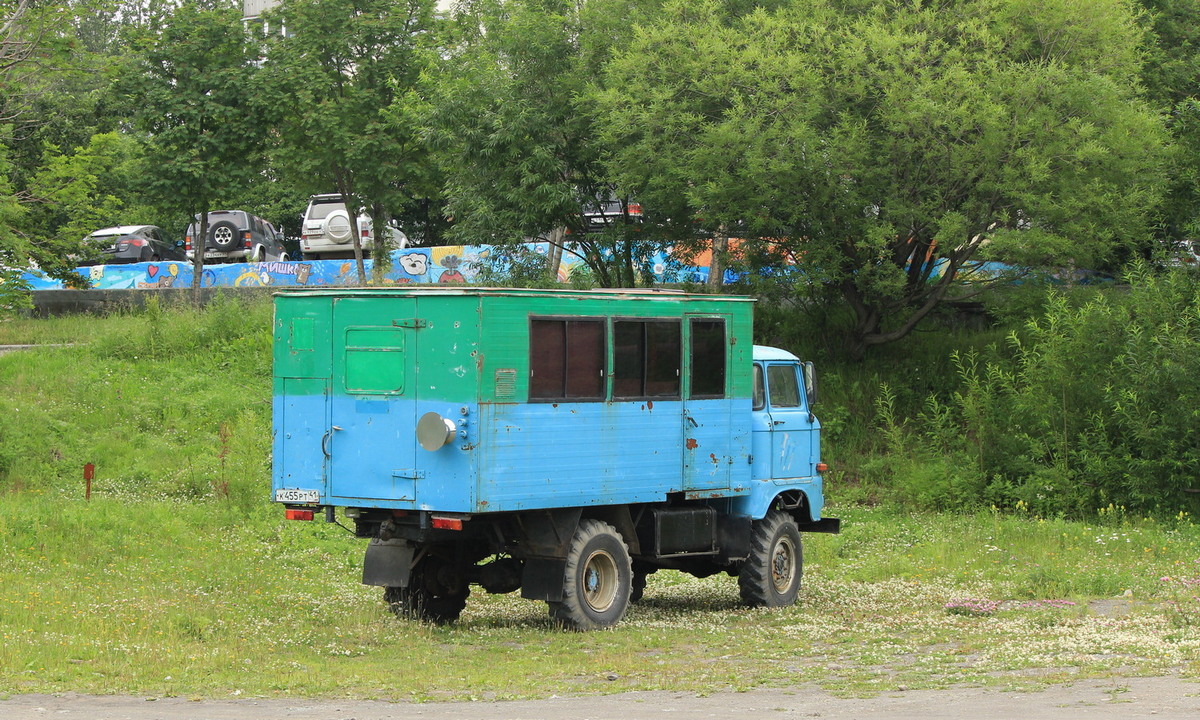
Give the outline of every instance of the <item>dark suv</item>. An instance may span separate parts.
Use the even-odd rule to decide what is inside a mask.
[[[207,234],[204,244],[204,261],[227,262],[237,260],[248,262],[285,261],[289,259],[283,245],[283,234],[270,223],[258,217],[241,210],[224,210],[209,212]],[[185,246],[188,259],[193,259],[199,223],[199,214],[187,228]]]

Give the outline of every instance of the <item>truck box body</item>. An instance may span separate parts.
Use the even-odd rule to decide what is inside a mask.
[[[751,303],[744,299],[651,293],[593,293],[424,289],[287,293],[277,298],[275,377],[275,489],[321,490],[321,504],[418,509],[471,513],[566,506],[652,502],[679,491],[698,498],[746,494],[751,480],[750,372],[727,372],[726,397],[691,399],[688,386],[690,353],[683,353],[679,398],[643,396],[609,401],[561,400],[530,401],[530,318],[573,319],[663,319],[678,322],[686,346],[690,320],[723,320],[728,334],[724,360],[729,368],[749,368],[751,348]],[[427,452],[417,444],[416,423],[427,411],[454,420],[461,435],[441,452]]]

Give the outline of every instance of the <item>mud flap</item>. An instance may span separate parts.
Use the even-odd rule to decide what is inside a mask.
[[[364,562],[362,584],[367,585],[389,587],[408,587],[415,548],[405,540],[397,539],[381,540],[376,538],[371,540],[367,548]]]
[[[565,558],[529,558],[524,562],[521,586],[521,596],[526,599],[541,600],[552,602],[561,602],[563,598],[563,589],[564,577],[567,563]]]

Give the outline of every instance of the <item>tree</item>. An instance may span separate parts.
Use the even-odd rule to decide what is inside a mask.
[[[429,134],[440,155],[447,178],[448,210],[455,220],[454,235],[470,242],[518,243],[537,236],[560,246],[568,240],[602,286],[633,286],[645,257],[664,242],[650,222],[639,226],[623,211],[603,232],[589,233],[585,210],[612,199],[625,211],[632,200],[610,181],[601,162],[607,149],[597,135],[597,110],[591,100],[603,63],[631,34],[629,17],[652,18],[659,2],[630,0],[595,0],[579,3],[562,0],[481,1],[471,4],[469,12],[459,17],[459,34],[450,45],[450,61],[444,64],[430,93]]]
[[[240,11],[227,3],[202,1],[183,5],[161,20],[161,32],[145,39],[141,45],[139,72],[128,78],[128,88],[137,101],[137,124],[147,135],[145,187],[163,207],[198,220],[198,237],[194,239],[194,289],[200,289],[208,213],[214,203],[261,176],[260,154],[265,138],[266,106],[254,81],[258,47],[249,41],[242,24]]]
[[[115,133],[94,135],[86,145],[75,149],[71,154],[62,154],[53,146],[47,148],[45,163],[29,182],[29,192],[39,200],[30,208],[40,266],[53,274],[69,278],[74,265],[70,264],[71,256],[79,253],[81,240],[97,229],[117,225],[136,224],[134,220],[153,225],[150,209],[137,204],[138,178],[142,176],[142,147],[134,137]]]
[[[1148,100],[1163,111],[1174,141],[1168,173],[1168,189],[1156,234],[1170,252],[1177,241],[1200,238],[1200,4],[1190,0],[1139,0],[1146,11],[1141,17],[1151,40],[1148,44],[1142,76]]]
[[[1020,267],[1094,263],[1119,244],[1146,235],[1148,211],[1157,200],[1165,137],[1159,117],[1138,98],[1142,34],[1123,0],[1097,0],[1084,15],[1070,0],[944,0],[934,3],[813,0],[731,19],[716,2],[675,3],[664,21],[647,28],[608,66],[606,93],[599,99],[602,136],[614,155],[609,164],[620,186],[636,189],[645,205],[682,197],[688,210],[675,217],[708,229],[729,228],[748,238],[771,238],[751,243],[797,262],[796,274],[776,267],[772,279],[794,294],[834,292],[850,311],[849,348],[858,357],[870,346],[901,338],[944,302],[968,297],[989,285],[972,270],[975,259],[1003,260]]]
[[[427,154],[401,107],[427,61],[424,50],[434,26],[433,0],[351,0],[335,3],[318,0],[285,0],[278,10],[278,18],[290,33],[271,42],[264,68],[279,116],[278,161],[298,186],[312,192],[338,191],[350,210],[355,258],[360,282],[366,281],[356,208],[372,210],[377,244],[373,249],[376,269],[386,262],[389,217],[398,208],[430,194]]]

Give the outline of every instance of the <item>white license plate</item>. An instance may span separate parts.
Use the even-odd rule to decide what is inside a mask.
[[[280,489],[276,491],[275,498],[275,502],[292,503],[316,503],[320,501],[320,491],[316,490],[286,489]]]

